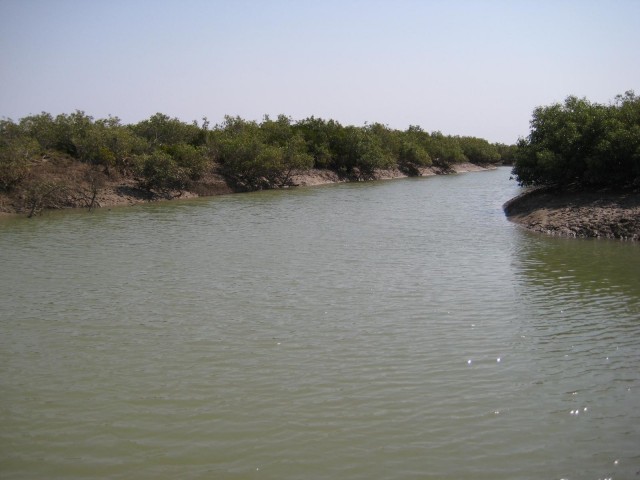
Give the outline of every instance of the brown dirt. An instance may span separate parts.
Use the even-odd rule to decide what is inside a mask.
[[[540,189],[527,192],[507,202],[503,208],[508,219],[529,230],[557,236],[578,237],[614,238],[635,241],[640,241],[640,193],[635,191],[561,191],[546,189]]]
[[[348,181],[332,171],[326,170],[309,170],[296,173],[292,177],[292,182],[294,186],[313,186],[344,182]],[[446,171],[437,167],[424,167],[419,170],[419,176],[429,176],[454,173],[478,172],[496,168],[492,166],[485,167],[476,165],[471,163],[462,163],[452,166],[451,170]],[[373,180],[383,180],[401,178],[407,178],[407,174],[396,168],[375,171]]]
[[[454,173],[461,173],[476,172],[488,170],[492,170],[496,168],[495,166],[489,166],[485,167],[471,163],[462,163],[460,164],[456,164],[452,166]]]
[[[335,172],[327,170],[309,170],[298,172],[292,175],[291,180],[293,186],[315,186],[336,183],[343,182]]]
[[[233,192],[221,176],[212,174],[202,179],[189,190],[176,190],[160,193],[152,193],[140,188],[135,180],[130,178],[122,178],[106,185],[100,192],[97,197],[100,207],[133,205],[153,201],[196,198],[202,196],[211,196],[231,193]]]
[[[39,204],[35,214],[44,209],[79,208],[87,208],[93,202],[95,208],[132,205],[154,201],[191,198],[234,193],[221,175],[211,174],[200,180],[188,190],[152,193],[140,188],[134,178],[116,175],[107,176],[99,169],[75,162],[68,158],[55,158],[48,160],[41,160],[34,170],[34,175],[25,181],[25,186],[11,195],[0,192],[0,215],[14,214],[27,215],[33,210],[34,198]],[[292,185],[297,186],[314,186],[348,181],[339,177],[335,172],[324,170],[309,170],[292,175]],[[488,169],[469,163],[454,165],[451,170],[447,171],[433,167],[420,169],[420,176],[482,171]],[[376,171],[373,179],[380,180],[408,177],[398,169]],[[91,188],[97,185],[95,198]]]
[[[27,178],[10,194],[0,192],[0,215],[23,214],[28,216],[40,213],[42,210],[70,208],[95,208],[133,205],[153,201],[190,198],[232,193],[231,189],[220,175],[210,174],[201,179],[188,190],[180,190],[157,192],[150,192],[141,188],[134,178],[113,173],[109,175],[105,174],[103,167],[97,167],[77,162],[67,156],[44,157],[34,162]]]

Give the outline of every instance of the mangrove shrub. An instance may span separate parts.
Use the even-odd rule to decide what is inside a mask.
[[[590,187],[598,186],[621,187],[640,184],[640,98],[630,91],[616,97],[615,102],[605,105],[590,102],[586,99],[570,96],[562,103],[534,109],[529,136],[518,142],[513,172],[521,185],[542,185]]]

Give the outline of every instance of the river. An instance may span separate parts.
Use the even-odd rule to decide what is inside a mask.
[[[6,219],[0,222],[0,475],[4,479],[254,479],[567,479],[634,478],[640,469],[640,245],[616,241],[549,238],[524,231],[506,220],[500,205],[520,191],[506,168],[478,173],[261,192],[85,212],[50,213],[36,219]]]

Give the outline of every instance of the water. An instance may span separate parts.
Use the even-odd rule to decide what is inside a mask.
[[[635,478],[640,465],[640,245],[602,240],[564,240],[527,233],[505,220],[500,205],[518,192],[506,168],[491,172],[247,194],[84,213],[49,214],[39,219],[4,220],[0,224],[0,478],[273,479],[541,479]]]

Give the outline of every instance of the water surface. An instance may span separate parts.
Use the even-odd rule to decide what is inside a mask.
[[[548,238],[523,231],[506,220],[500,206],[519,191],[505,168],[490,172],[246,194],[83,213],[48,214],[41,218],[0,222],[0,477],[5,478],[183,478],[344,479],[431,478],[446,479],[635,478],[640,462],[640,245],[623,242]]]

